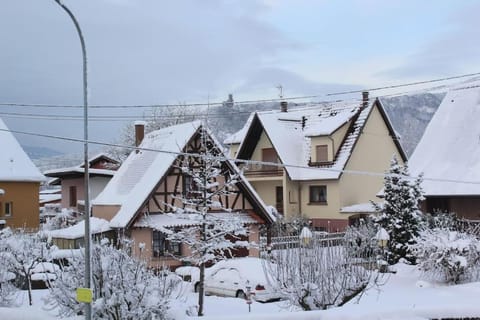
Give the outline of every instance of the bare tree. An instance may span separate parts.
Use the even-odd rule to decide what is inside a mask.
[[[207,263],[222,260],[234,256],[235,249],[249,248],[248,235],[248,229],[241,215],[224,215],[232,210],[225,207],[220,199],[231,194],[238,182],[239,173],[231,172],[225,161],[218,158],[223,155],[216,142],[212,140],[211,135],[203,126],[201,132],[201,145],[200,156],[190,156],[185,158],[180,169],[188,181],[186,193],[179,198],[183,204],[183,208],[172,208],[176,216],[188,220],[189,227],[174,231],[168,229],[164,230],[168,235],[168,240],[185,243],[191,248],[191,254],[183,259],[187,260],[200,267],[200,277],[197,289],[199,294],[198,303],[198,315],[203,316],[205,267]],[[235,167],[234,163],[230,164]]]
[[[342,239],[332,239],[321,237],[314,232],[309,234],[304,228],[297,242],[286,244],[284,248],[273,250],[267,257],[266,272],[275,288],[285,294],[292,304],[299,306],[304,310],[326,309],[332,307],[342,305],[367,288],[371,280],[376,264],[375,254],[376,246],[370,237],[373,232],[368,232],[366,236],[364,232],[351,228]]]

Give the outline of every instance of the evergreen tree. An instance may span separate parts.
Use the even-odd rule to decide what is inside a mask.
[[[422,215],[418,207],[419,201],[423,200],[423,192],[420,185],[422,181],[421,176],[414,180],[409,176],[408,165],[401,166],[396,158],[397,157],[393,157],[389,170],[384,179],[384,205],[381,209],[378,205],[377,208],[381,213],[375,220],[376,223],[387,231],[390,237],[386,250],[386,259],[389,264],[395,264],[402,258],[406,259],[409,263],[415,264],[416,260],[408,246],[415,244],[415,237],[418,235],[422,225]]]

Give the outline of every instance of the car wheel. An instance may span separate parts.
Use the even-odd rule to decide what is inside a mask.
[[[246,299],[246,294],[243,292],[245,291],[239,290],[236,292],[236,296],[237,298]]]
[[[199,292],[199,288],[200,284],[198,281],[196,284],[195,282],[194,288],[194,292],[197,293]]]

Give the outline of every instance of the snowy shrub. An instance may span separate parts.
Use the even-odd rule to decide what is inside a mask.
[[[420,185],[422,180],[421,176],[414,180],[409,175],[407,165],[403,166],[399,165],[398,160],[394,157],[391,162],[390,168],[384,179],[384,205],[380,207],[374,203],[375,207],[380,213],[375,219],[376,224],[386,230],[390,238],[385,252],[386,258],[389,264],[395,264],[402,258],[410,263],[415,264],[417,258],[412,253],[410,248],[415,242],[415,238],[423,227],[423,216],[418,207],[419,202],[423,199],[421,187]]]
[[[13,231],[8,228],[0,231],[0,259],[2,262],[2,269],[8,273],[6,278],[13,277],[17,286],[22,287],[28,290],[29,304],[32,305],[32,277],[36,269],[40,264],[48,259],[49,251],[45,243],[38,234],[27,233],[22,230]],[[8,285],[6,285],[4,290],[8,290]]]
[[[77,221],[75,217],[72,209],[63,208],[60,212],[57,213],[54,217],[48,218],[43,226],[44,231],[45,230],[53,230],[62,229],[75,224]]]
[[[348,255],[351,257],[357,257],[365,259],[369,259],[374,258],[379,248],[376,240],[375,240],[377,229],[374,224],[370,219],[363,219],[355,226],[350,226],[346,229],[345,240],[349,243],[346,247]]]
[[[170,302],[181,279],[166,271],[156,275],[147,268],[145,263],[128,255],[126,250],[119,250],[106,243],[92,245],[92,258],[93,290],[94,300],[92,304],[92,314],[94,319],[113,319],[117,320],[142,319],[167,319],[167,313]],[[84,257],[73,257],[68,266],[64,266],[63,271],[58,274],[58,278],[52,285],[48,299],[52,307],[58,307],[62,316],[69,316],[83,313],[84,305],[76,300],[76,289],[84,286]]]
[[[416,243],[411,247],[417,258],[419,263],[419,267],[424,273],[425,277],[438,280],[444,281],[448,283],[458,283],[462,281],[476,281],[480,279],[480,241],[474,236],[466,233],[437,228],[438,229],[427,229],[421,232],[416,239]]]
[[[306,245],[291,244],[286,248],[272,251],[265,264],[266,272],[270,277],[271,285],[286,296],[292,304],[300,307],[305,310],[325,309],[342,305],[364,290],[372,279],[374,259],[370,259],[371,253],[366,241],[363,253],[352,254],[359,244],[351,238],[339,245],[334,245],[330,240],[322,240],[314,238]]]
[[[15,278],[15,274],[10,271],[6,267],[8,262],[8,256],[2,252],[0,255],[0,307],[12,306],[15,298],[15,294],[17,291],[16,287],[14,286],[12,282]],[[1,232],[0,237],[0,241],[4,240]]]

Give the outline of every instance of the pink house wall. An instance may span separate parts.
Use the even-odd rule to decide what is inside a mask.
[[[73,179],[62,179],[61,189],[62,195],[62,199],[61,204],[63,208],[71,208],[70,205],[70,191],[69,191],[71,186],[75,186],[77,189],[77,200],[84,200],[84,179],[82,178],[77,178]]]

